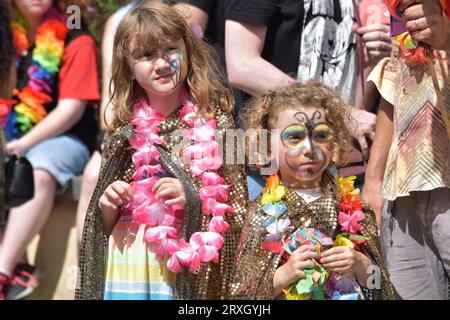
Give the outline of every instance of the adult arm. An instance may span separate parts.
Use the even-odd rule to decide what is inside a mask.
[[[383,206],[382,189],[382,184],[388,156],[394,133],[393,120],[393,106],[382,98],[382,101],[378,115],[376,134],[372,148],[371,156],[368,163],[365,176],[365,184],[362,195],[363,199],[371,209],[375,212],[378,228],[380,227],[381,219],[381,211]]]
[[[261,57],[261,55],[264,45],[267,32],[267,26],[258,23],[242,22],[227,20],[225,26],[225,48],[228,78],[232,86],[240,89],[252,95],[256,95],[267,90],[288,85],[295,80]]]

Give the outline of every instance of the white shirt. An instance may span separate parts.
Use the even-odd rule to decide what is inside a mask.
[[[323,193],[322,192],[320,187],[316,187],[318,188],[304,189],[295,189],[296,192],[305,202],[310,203],[316,200],[321,197]]]

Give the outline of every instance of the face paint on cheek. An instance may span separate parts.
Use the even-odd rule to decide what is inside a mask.
[[[314,155],[316,151],[315,145],[312,142],[310,138],[307,138],[305,141],[304,145],[304,149],[305,147],[306,149],[311,151],[312,156],[314,156]]]
[[[291,157],[297,157],[301,155],[302,151],[303,148],[301,147],[299,148],[289,149],[287,152],[287,154]]]
[[[170,69],[173,73],[174,72],[178,70],[180,65],[178,61],[179,60],[173,59],[172,60],[171,59],[169,63]]]
[[[182,50],[181,49],[177,49],[175,53],[171,58],[169,62],[169,66],[171,71],[176,73],[175,78],[174,87],[176,87],[180,84],[181,80],[181,70],[182,62],[184,59],[184,55]]]
[[[321,149],[316,147],[315,149],[315,153],[318,159],[321,161],[325,160],[325,156],[322,150]]]
[[[184,59],[184,55],[182,50],[178,48],[171,58],[169,62],[170,67],[171,71],[175,72],[181,68],[181,64]]]

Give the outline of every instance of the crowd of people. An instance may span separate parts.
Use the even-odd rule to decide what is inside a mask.
[[[40,281],[38,268],[28,263],[25,250],[33,238],[42,231],[51,214],[55,195],[65,192],[73,176],[83,175],[76,221],[79,270],[75,299],[286,299],[290,300],[429,299],[450,299],[450,174],[450,84],[447,55],[450,51],[450,1],[446,0],[180,0],[132,0],[107,19],[99,48],[87,29],[86,17],[78,28],[68,28],[66,12],[69,5],[77,5],[85,15],[89,0],[7,0],[0,4],[0,122],[4,139],[3,154],[27,158],[33,168],[35,191],[33,198],[20,206],[2,209],[0,232],[0,299],[20,299],[29,295]],[[248,140],[237,138],[242,129]],[[242,153],[247,162],[236,161]]]

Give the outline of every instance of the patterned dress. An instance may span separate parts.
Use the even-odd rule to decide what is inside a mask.
[[[145,241],[144,236],[147,227],[142,224],[137,224],[132,221],[131,210],[124,208],[121,213],[119,220],[116,224],[109,239],[109,243],[106,258],[106,268],[105,272],[106,276],[104,298],[106,300],[169,300],[174,298],[174,294],[176,275],[168,270],[166,266],[167,257],[161,261],[156,260],[154,244],[150,245]]]
[[[444,187],[450,187],[450,86],[448,75],[446,59],[434,59],[433,61],[411,69],[399,55],[399,49],[396,45],[393,50],[393,57],[381,60],[367,79],[376,85],[382,97],[394,107],[394,135],[387,162],[383,184],[383,195],[388,201],[393,201],[399,197],[409,196],[411,191],[428,191]]]

